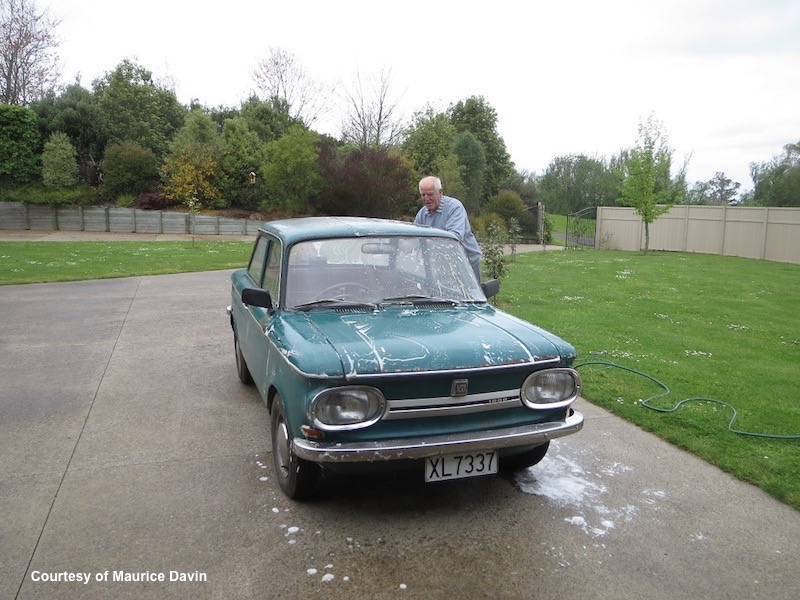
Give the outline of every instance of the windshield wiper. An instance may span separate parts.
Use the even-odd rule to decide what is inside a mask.
[[[293,309],[301,311],[306,311],[318,308],[366,308],[374,310],[378,308],[374,303],[354,301],[334,298],[330,299],[322,299],[309,302],[294,306]]]
[[[417,303],[434,304],[445,304],[455,306],[459,301],[438,297],[434,297],[423,295],[411,294],[402,296],[384,298],[381,302],[381,304],[405,304],[409,303],[413,304]]]

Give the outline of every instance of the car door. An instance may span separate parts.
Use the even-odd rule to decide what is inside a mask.
[[[273,311],[258,306],[243,306],[243,317],[237,328],[240,337],[242,352],[249,367],[250,372],[258,388],[263,391],[266,384],[266,367],[269,348],[269,342],[265,334],[267,328],[280,301],[280,279],[282,259],[282,246],[278,240],[263,234],[257,239],[248,269],[248,274],[254,287],[262,288],[270,293],[273,304]]]

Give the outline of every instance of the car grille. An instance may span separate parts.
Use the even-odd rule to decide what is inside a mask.
[[[384,420],[450,416],[514,408],[522,406],[518,389],[513,390],[501,391],[463,396],[459,397],[451,396],[432,398],[387,400],[388,408]]]

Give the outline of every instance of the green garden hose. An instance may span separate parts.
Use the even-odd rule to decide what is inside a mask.
[[[641,402],[642,406],[661,413],[673,413],[677,411],[685,404],[692,402],[705,402],[717,404],[730,409],[733,415],[728,425],[728,430],[738,435],[779,440],[795,440],[800,439],[800,434],[790,434],[786,435],[762,433],[746,431],[734,428],[734,424],[739,416],[735,407],[728,403],[715,398],[699,397],[692,397],[684,399],[671,408],[663,408],[655,406],[651,403],[670,394],[671,390],[667,385],[651,376],[635,369],[604,360],[590,360],[573,366],[577,369],[591,365],[599,365],[623,370],[645,378],[659,386],[664,391]],[[597,354],[595,351],[589,354]]]

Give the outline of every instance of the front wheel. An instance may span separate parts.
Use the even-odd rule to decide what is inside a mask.
[[[543,460],[549,447],[550,442],[548,441],[543,444],[534,448],[518,454],[501,458],[500,464],[500,468],[507,472],[521,470],[535,465]]]
[[[237,336],[235,334],[234,338],[237,373],[240,380],[243,384],[249,385],[253,383],[253,379],[240,348],[240,344]]]
[[[287,423],[282,399],[280,395],[276,395],[273,402],[271,420],[271,427],[272,449],[276,473],[280,487],[286,495],[295,500],[303,500],[311,498],[316,491],[321,474],[320,465],[298,458],[292,451],[292,436]]]

